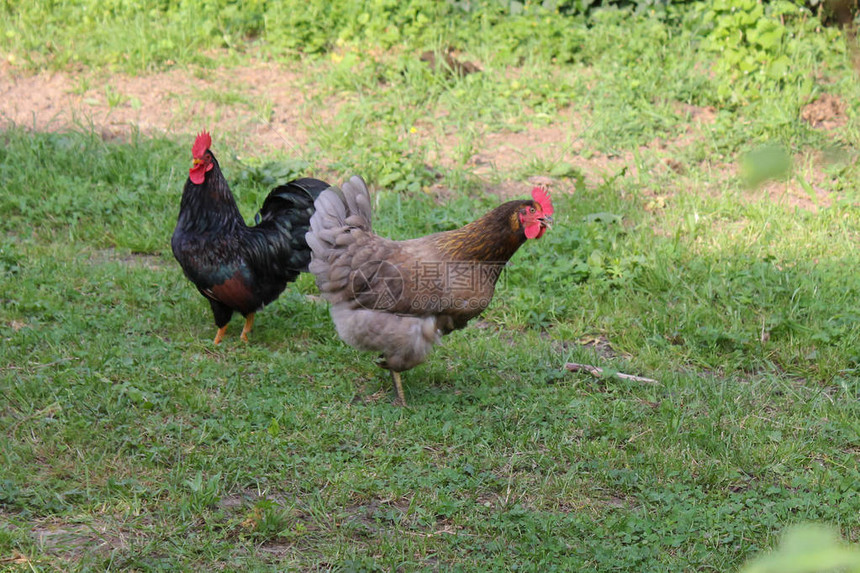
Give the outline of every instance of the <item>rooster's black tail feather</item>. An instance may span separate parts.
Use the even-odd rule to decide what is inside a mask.
[[[274,188],[266,198],[260,210],[255,217],[255,223],[259,224],[265,221],[274,220],[283,215],[295,215],[296,219],[304,220],[312,214],[314,201],[322,192],[330,186],[328,183],[314,178],[300,178]],[[307,208],[311,210],[305,215]]]
[[[272,257],[272,266],[293,277],[287,280],[293,280],[296,273],[306,271],[310,260],[311,253],[304,237],[309,229],[309,221],[314,211],[314,200],[331,185],[320,180],[311,178],[301,178],[289,182],[273,189],[266,198],[259,212],[255,217],[256,227],[261,233],[259,247],[262,256]],[[262,251],[271,252],[269,256],[264,255]]]

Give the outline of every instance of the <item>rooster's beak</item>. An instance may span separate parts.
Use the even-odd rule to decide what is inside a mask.
[[[552,216],[543,216],[545,217],[540,217],[538,220],[540,221],[542,225],[550,229],[554,221]]]

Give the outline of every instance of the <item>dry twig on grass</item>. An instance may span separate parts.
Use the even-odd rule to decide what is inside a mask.
[[[575,363],[566,363],[565,368],[572,372],[584,371],[594,376],[599,378],[603,376],[604,372],[602,368],[591,365]],[[660,384],[660,382],[653,379],[617,372],[614,374],[619,378],[639,382],[654,384]]]

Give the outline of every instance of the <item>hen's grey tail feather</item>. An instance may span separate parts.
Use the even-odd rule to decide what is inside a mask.
[[[315,260],[328,260],[332,251],[344,246],[344,241],[348,241],[349,228],[357,228],[368,232],[372,230],[370,197],[366,184],[360,176],[354,176],[343,185],[342,189],[332,186],[321,193],[315,202],[315,212],[310,221],[310,229],[306,238],[313,252]]]
[[[352,227],[357,227],[367,231],[372,231],[372,221],[370,197],[367,187],[363,179],[358,176],[353,176],[350,180],[343,185],[342,193],[348,208],[348,212],[346,224]]]
[[[310,221],[310,229],[306,236],[307,243],[312,251],[312,259],[308,269],[315,275],[318,287],[324,296],[328,293],[334,293],[345,286],[350,269],[350,260],[342,260],[336,264],[336,259],[347,250],[354,241],[353,229],[371,233],[371,206],[369,193],[363,178],[354,175],[350,180],[344,183],[341,189],[333,186],[323,191],[315,201],[315,211]]]

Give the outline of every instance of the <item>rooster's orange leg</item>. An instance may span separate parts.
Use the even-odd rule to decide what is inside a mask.
[[[252,314],[247,315],[243,329],[240,337],[243,342],[248,342],[247,334],[252,328],[254,321],[255,313],[250,313]]]
[[[215,345],[219,345],[221,342],[226,331],[228,325],[224,325],[218,329],[214,342]]]
[[[402,387],[400,373],[390,370],[397,394],[397,400],[395,400],[395,405],[399,405],[405,407],[407,406],[403,389]]]

